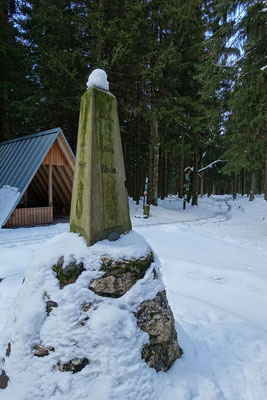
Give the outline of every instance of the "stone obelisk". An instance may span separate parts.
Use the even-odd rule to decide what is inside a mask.
[[[120,133],[116,98],[108,90],[108,84],[105,71],[96,70],[89,76],[88,89],[82,97],[81,102],[74,178],[70,218],[70,231],[81,234],[86,240],[89,246],[100,240],[113,236],[114,237],[131,230],[127,190],[125,186],[125,173]]]

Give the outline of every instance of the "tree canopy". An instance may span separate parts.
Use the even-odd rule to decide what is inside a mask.
[[[45,0],[24,1],[0,0],[0,69],[1,73],[0,84],[1,95],[0,108],[0,141],[57,126],[61,126],[74,151],[76,144],[80,98],[86,88],[85,83],[90,72],[96,68],[102,68],[107,72],[111,91],[117,97],[129,195],[138,201],[144,190],[145,177],[149,177],[148,203],[156,205],[159,196],[163,197],[172,191],[182,197],[184,193],[184,171],[187,166],[191,168],[190,191],[187,197],[196,206],[199,193],[220,193],[251,190],[251,175],[258,191],[266,191],[267,158],[266,127],[266,70],[265,66],[266,44],[265,36],[266,8],[263,0],[160,0],[93,0],[89,1]]]

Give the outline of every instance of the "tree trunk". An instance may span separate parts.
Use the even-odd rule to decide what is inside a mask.
[[[164,167],[164,198],[168,196],[168,154],[166,150],[164,153],[164,162],[165,160]]]
[[[153,122],[155,134],[154,152],[154,158],[153,177],[153,205],[158,205],[158,183],[159,163],[159,148],[160,146],[158,140],[158,121],[155,119],[154,118]]]
[[[148,199],[148,203],[157,206],[158,204],[158,183],[159,161],[159,151],[158,126],[158,122],[154,114],[151,121],[150,133],[150,137],[149,160],[149,182]]]
[[[165,153],[163,150],[163,145],[161,145],[160,154],[160,161],[159,166],[160,164],[159,171],[159,196],[162,201],[165,197],[165,181],[164,183],[165,177]]]
[[[211,181],[209,171],[208,173],[207,182],[208,190],[207,188],[208,196],[209,198],[211,194],[212,194],[211,187]]]
[[[245,190],[245,172],[243,168],[241,171],[241,195],[244,196]]]
[[[137,115],[136,122],[136,161],[135,165],[134,184],[134,195],[133,199],[135,200],[137,205],[139,204],[140,194],[140,135],[139,122],[139,118]]]
[[[236,190],[236,176],[234,172],[232,174],[232,188],[233,200],[236,200],[237,195]]]
[[[204,171],[201,171],[200,184],[200,194],[202,198],[204,195]],[[201,159],[201,161],[200,168],[202,169],[204,165],[203,164],[203,159]]]
[[[192,205],[198,205],[198,142],[197,137],[195,137],[194,152],[194,167],[192,175]]]
[[[0,68],[2,88],[2,128],[1,126],[2,134],[2,140],[5,141],[10,139],[9,124],[8,101],[8,67],[7,62],[5,56],[0,62]],[[2,9],[2,13],[0,22],[3,27],[3,40],[7,50],[8,46],[8,16],[9,18],[8,11],[8,0],[3,0]]]
[[[254,200],[255,192],[256,181],[255,172],[252,172],[251,176],[250,191],[249,201],[253,201]]]
[[[183,198],[184,190],[184,186],[183,188],[184,182],[184,146],[185,138],[183,130],[181,133],[181,140],[182,148],[179,165],[179,169],[178,184],[178,194],[179,198]]]

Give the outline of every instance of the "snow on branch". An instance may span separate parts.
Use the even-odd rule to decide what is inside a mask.
[[[216,160],[204,167],[198,170],[198,172],[201,172],[209,168],[211,168],[217,164],[215,163],[222,162],[226,162],[226,160],[222,160],[218,159],[220,160]]]

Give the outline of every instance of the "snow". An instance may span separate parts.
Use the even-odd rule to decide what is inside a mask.
[[[89,89],[91,88],[89,87],[96,86],[103,89],[107,91],[109,90],[109,83],[107,79],[107,75],[105,71],[101,69],[95,69],[89,76],[87,84],[87,89]]]
[[[3,353],[7,343],[11,341],[11,357],[7,358],[4,364],[5,372],[11,377],[9,386],[1,395],[1,399],[19,399],[23,400],[36,399],[88,399],[88,386],[84,382],[90,383],[90,395],[92,399],[100,398],[113,399],[149,399],[148,394],[153,390],[157,399],[163,398],[155,393],[161,390],[156,372],[141,359],[141,349],[148,340],[148,334],[139,330],[134,315],[142,301],[154,298],[158,292],[164,290],[162,280],[153,278],[154,268],[160,274],[156,262],[152,263],[144,278],[136,283],[122,298],[114,299],[98,296],[88,289],[91,280],[103,274],[100,270],[102,254],[108,254],[116,259],[123,257],[127,258],[145,256],[151,251],[146,241],[137,233],[132,231],[120,237],[115,248],[114,243],[105,240],[88,248],[85,240],[76,234],[66,232],[55,236],[39,248],[34,257],[31,267],[27,269],[24,282],[16,298],[1,338],[1,353]],[[83,259],[86,269],[74,284],[66,286],[63,290],[59,290],[59,282],[55,279],[52,267],[63,254],[65,263],[69,263],[74,257],[79,263]],[[91,362],[79,374],[63,373],[54,369],[59,359],[63,362],[86,356]],[[33,357],[33,346],[40,343],[56,349],[44,358]],[[59,304],[47,318],[43,293],[48,293],[51,298]],[[88,315],[91,323],[82,327],[77,322]],[[87,312],[82,312],[82,305],[85,301],[92,304],[92,308]],[[105,382],[103,395],[102,381]]]
[[[0,229],[2,226],[6,221],[6,219],[10,211],[12,210],[20,196],[20,193],[16,187],[12,187],[8,185],[7,185],[0,187]]]
[[[267,296],[266,292],[267,276],[267,205],[262,196],[257,196],[253,202],[249,202],[247,197],[238,196],[236,202],[229,196],[216,196],[199,198],[199,207],[187,206],[186,210],[182,210],[182,201],[174,195],[159,202],[159,207],[151,207],[151,217],[147,220],[133,217],[142,213],[142,203],[138,207],[130,200],[130,207],[134,231],[115,242],[102,241],[88,249],[81,238],[68,232],[68,223],[43,227],[0,230],[0,278],[5,278],[0,284],[0,330],[7,323],[0,336],[0,344],[10,340],[11,325],[18,324],[20,332],[13,347],[17,360],[16,370],[23,370],[24,380],[10,385],[10,390],[1,391],[1,399],[24,400],[24,395],[31,386],[31,393],[27,392],[27,400],[39,399],[40,388],[46,391],[47,400],[71,398],[74,388],[79,388],[80,399],[99,400],[175,400],[267,400]],[[74,329],[80,302],[88,301],[88,281],[93,274],[98,274],[99,254],[110,253],[116,258],[134,255],[137,247],[140,253],[150,251],[141,234],[156,253],[159,260],[169,302],[176,320],[179,343],[185,352],[182,359],[177,360],[168,373],[156,373],[136,357],[135,349],[140,348],[147,338],[145,333],[137,330],[134,318],[130,312],[141,299],[141,285],[146,285],[148,298],[160,288],[147,286],[149,281],[146,277],[127,293],[127,307],[122,307],[122,299],[105,299],[99,302],[96,310],[88,312],[92,326],[89,341],[84,340],[86,327]],[[80,356],[86,349],[97,361],[92,369],[86,367],[79,374],[59,373],[52,376],[41,359],[34,360],[29,354],[25,354],[25,343],[40,327],[42,338],[46,345],[55,345],[67,358],[66,349],[70,343],[77,343],[68,350],[74,356]],[[63,250],[70,260],[76,253],[91,260],[87,266],[87,271],[79,277],[75,291],[71,284],[58,293],[57,287],[46,287],[52,299],[60,304],[61,315],[56,308],[43,323],[44,303],[38,291],[49,283],[50,266]],[[39,371],[38,383],[32,382],[31,374],[35,370]],[[22,302],[27,301],[27,313],[20,315]],[[50,368],[55,362],[55,354],[48,355]],[[17,316],[11,310],[15,301],[17,305]],[[67,323],[70,317],[73,324],[71,331]],[[27,276],[34,278],[30,286]],[[25,284],[20,285],[25,274]],[[101,345],[95,346],[100,337]]]
[[[219,160],[216,160],[212,162],[206,166],[198,170],[198,172],[201,172],[209,168],[213,168],[211,167],[216,166],[217,163],[220,162],[224,162],[227,160],[223,160],[217,159]]]

